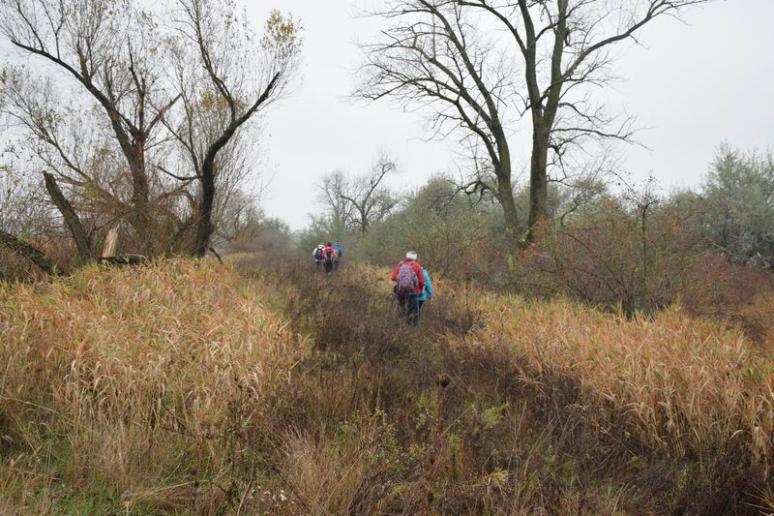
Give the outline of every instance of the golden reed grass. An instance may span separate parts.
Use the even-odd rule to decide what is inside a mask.
[[[299,356],[300,345],[287,328],[287,322],[265,304],[276,293],[253,283],[248,284],[233,270],[190,261],[174,261],[147,268],[106,271],[90,268],[70,278],[45,285],[0,285],[0,364],[0,430],[7,439],[0,472],[0,508],[34,506],[46,513],[45,501],[35,495],[35,485],[12,489],[20,474],[48,486],[50,474],[79,492],[95,485],[108,485],[124,507],[151,501],[170,508],[192,506],[202,509],[219,500],[202,500],[202,489],[194,490],[198,477],[218,478],[230,470],[235,451],[225,432],[232,406],[246,391],[255,402],[254,413],[244,414],[228,431],[237,430],[250,418],[260,417],[261,401],[273,397],[291,380],[288,373]],[[223,496],[215,486],[208,497]]]
[[[676,307],[651,318],[629,321],[563,300],[531,302],[512,296],[489,294],[439,279],[424,329],[413,333],[401,328],[395,314],[384,311],[391,295],[382,270],[354,265],[331,283],[291,269],[277,275],[244,276],[236,267],[181,260],[122,270],[85,269],[72,277],[45,284],[0,284],[0,513],[184,513],[363,514],[376,511],[522,513],[538,510],[609,513],[654,512],[696,502],[683,499],[710,485],[718,498],[731,489],[714,481],[724,461],[745,462],[759,477],[754,486],[771,481],[774,389],[773,357],[722,324],[692,318]],[[697,465],[669,475],[668,491],[625,475],[657,470],[657,462]],[[765,511],[774,494],[765,490],[745,494],[745,511]],[[627,463],[615,472],[590,472],[597,452]],[[578,428],[587,430],[595,439],[565,438]],[[554,393],[568,385],[574,394],[565,401]],[[375,360],[373,342],[385,341]]]
[[[517,297],[484,295],[479,298],[482,313],[486,314],[483,331],[464,339],[468,346],[486,345],[504,346],[525,358],[536,369],[550,368],[554,371],[576,379],[594,395],[605,401],[604,406],[623,415],[622,422],[626,431],[640,442],[678,457],[706,451],[735,439],[740,440],[753,460],[764,469],[766,478],[771,478],[774,428],[774,357],[752,344],[738,331],[709,320],[692,318],[676,306],[653,317],[631,321],[588,309],[570,301],[529,302]]]

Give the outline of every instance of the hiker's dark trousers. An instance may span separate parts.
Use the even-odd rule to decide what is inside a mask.
[[[325,271],[327,274],[331,274],[334,270],[334,262],[332,261],[325,261],[324,263]]]
[[[419,313],[418,294],[397,294],[398,303],[400,307],[406,310],[406,312],[409,324],[417,324],[419,319]]]

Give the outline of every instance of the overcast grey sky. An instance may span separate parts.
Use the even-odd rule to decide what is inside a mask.
[[[774,141],[774,103],[770,94],[774,80],[774,29],[774,0],[721,0],[686,13],[687,25],[671,19],[662,19],[644,31],[641,46],[627,45],[616,64],[615,73],[625,79],[611,90],[607,101],[614,107],[624,106],[643,129],[637,137],[649,150],[629,145],[623,150],[626,168],[637,178],[652,172],[665,190],[699,184],[718,145],[723,141],[742,148],[768,148]],[[388,103],[364,104],[347,99],[355,84],[353,72],[362,60],[355,41],[370,41],[379,29],[377,21],[356,17],[363,0],[284,0],[277,2],[243,0],[258,27],[273,6],[301,18],[304,27],[303,78],[288,98],[273,107],[266,120],[263,170],[274,178],[262,203],[268,213],[288,221],[294,229],[304,226],[315,207],[315,181],[326,172],[337,169],[354,174],[366,169],[379,149],[391,151],[400,164],[401,174],[392,184],[405,190],[422,184],[430,175],[453,168],[455,141],[427,142],[423,119],[415,113],[405,113]],[[528,149],[516,149],[522,160],[518,167],[525,165]]]
[[[642,32],[642,47],[629,44],[621,48],[613,71],[624,79],[606,92],[604,99],[615,110],[625,108],[643,129],[637,139],[649,149],[629,145],[618,150],[625,156],[624,167],[639,179],[652,172],[664,190],[698,185],[718,145],[724,141],[743,149],[765,149],[774,145],[774,102],[770,93],[774,80],[774,29],[774,0],[717,0],[704,7],[686,11],[686,25],[672,19],[661,19]],[[381,148],[391,153],[399,163],[400,175],[392,180],[393,187],[405,191],[423,184],[431,175],[455,169],[456,141],[425,141],[429,134],[420,115],[404,112],[387,102],[377,103],[355,102],[348,97],[355,87],[354,71],[363,60],[356,42],[373,40],[380,27],[379,21],[356,16],[365,1],[375,6],[382,0],[238,0],[245,6],[252,22],[261,29],[270,10],[276,7],[301,19],[304,29],[302,76],[285,100],[272,106],[264,122],[265,132],[259,147],[262,173],[272,181],[261,203],[268,214],[285,220],[296,230],[307,224],[309,214],[315,210],[316,183],[323,174],[338,169],[353,175],[365,171]],[[529,149],[518,135],[514,138],[515,174],[527,168]],[[9,45],[2,40],[0,50],[5,54]]]

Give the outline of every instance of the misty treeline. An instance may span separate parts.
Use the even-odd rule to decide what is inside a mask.
[[[613,50],[622,43],[639,39],[644,28],[661,17],[679,17],[688,7],[704,4],[710,0],[635,0],[629,1],[587,0],[387,0],[371,14],[387,23],[379,40],[365,46],[366,62],[361,70],[360,96],[373,100],[388,99],[405,108],[424,110],[437,136],[456,138],[467,150],[468,164],[460,188],[468,193],[484,193],[495,199],[503,212],[504,228],[511,239],[533,240],[533,230],[550,215],[549,185],[554,181],[570,181],[587,162],[594,147],[604,148],[608,142],[633,141],[633,119],[610,111],[595,94],[614,78]],[[527,214],[518,212],[514,192],[515,156],[510,136],[521,129],[530,133],[529,200]],[[527,218],[527,234],[520,233],[523,217]]]
[[[651,177],[639,182],[615,173],[578,178],[571,186],[551,182],[547,191],[546,220],[534,230],[535,240],[514,251],[498,199],[491,193],[464,194],[454,176],[438,176],[414,192],[400,194],[382,186],[377,197],[389,200],[387,214],[378,209],[364,232],[353,204],[338,190],[363,192],[380,170],[377,165],[365,176],[350,178],[336,171],[320,183],[319,213],[301,239],[303,247],[311,249],[316,242],[336,237],[349,245],[348,257],[389,266],[409,249],[417,250],[425,267],[459,278],[539,296],[563,294],[600,306],[618,306],[631,316],[636,311],[651,312],[680,300],[705,307],[745,301],[725,298],[730,295],[751,297],[773,283],[769,271],[774,270],[774,157],[769,153],[746,152],[720,145],[699,188],[667,192]],[[521,222],[515,230],[527,232],[531,190],[525,185],[514,188],[513,204]],[[722,283],[728,281],[737,293],[731,295]]]
[[[654,181],[635,182],[616,168],[614,144],[635,141],[634,121],[600,103],[598,94],[615,76],[614,48],[643,37],[643,30],[655,19],[678,17],[708,0],[580,0],[386,0],[371,14],[382,21],[384,30],[363,47],[364,62],[358,73],[355,95],[368,101],[387,101],[426,115],[432,136],[458,142],[457,170],[411,193],[393,187],[402,178],[399,160],[388,152],[378,153],[369,167],[353,174],[332,170],[318,179],[319,203],[309,228],[294,238],[284,223],[264,217],[246,183],[261,156],[256,150],[269,106],[282,97],[296,76],[301,48],[300,26],[293,18],[273,11],[261,32],[254,31],[234,0],[167,0],[152,7],[138,0],[0,0],[0,33],[21,58],[3,69],[0,95],[4,133],[10,141],[2,151],[0,242],[5,257],[22,255],[50,274],[97,258],[108,230],[119,230],[122,251],[151,257],[181,254],[203,256],[209,248],[226,244],[233,250],[274,252],[296,242],[306,255],[315,244],[335,238],[345,242],[348,257],[387,265],[410,248],[419,251],[426,265],[456,276],[536,295],[568,294],[594,304],[620,306],[627,314],[658,309],[679,299],[721,303],[730,294],[716,287],[716,278],[745,278],[755,288],[767,283],[750,272],[774,268],[774,175],[771,156],[720,147],[700,190],[665,194]],[[519,181],[514,136],[529,134],[524,181]]]
[[[365,61],[360,71],[357,95],[370,101],[388,101],[426,115],[434,137],[456,141],[460,150],[456,173],[439,176],[415,193],[400,195],[383,186],[397,165],[382,155],[368,171],[351,177],[332,171],[320,183],[320,211],[302,240],[305,249],[325,239],[338,238],[350,243],[349,256],[389,265],[408,249],[418,249],[425,265],[457,276],[537,295],[566,294],[596,305],[617,306],[629,316],[638,311],[651,312],[680,300],[705,307],[740,304],[771,284],[771,274],[756,274],[774,268],[774,181],[771,156],[720,147],[699,190],[666,194],[653,179],[635,181],[617,167],[618,144],[636,142],[635,120],[610,110],[598,96],[615,78],[614,48],[643,37],[643,30],[657,18],[679,18],[706,0],[612,2],[605,0],[388,0],[370,14],[387,24],[377,40],[364,45]],[[514,133],[530,134],[525,182],[518,179]],[[373,206],[366,216],[357,206]],[[386,175],[380,163],[392,164]]]
[[[134,0],[1,0],[0,5],[0,33],[17,57],[2,70],[2,119],[6,144],[3,150],[0,229],[4,246],[24,255],[48,272],[57,272],[56,265],[86,263],[98,257],[106,233],[113,228],[120,234],[121,251],[151,257],[174,254],[204,255],[215,240],[233,240],[279,224],[265,220],[245,182],[257,166],[256,144],[267,109],[283,95],[296,74],[301,45],[299,22],[274,10],[260,33],[253,29],[233,0],[173,0],[151,4]]]

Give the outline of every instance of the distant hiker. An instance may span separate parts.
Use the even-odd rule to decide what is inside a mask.
[[[344,249],[342,244],[337,239],[333,244],[333,246],[336,251],[336,258],[334,262],[334,270],[338,270],[340,263],[343,259],[344,253]]]
[[[319,244],[313,251],[313,256],[315,263],[315,268],[318,272],[323,262],[323,250],[325,246],[323,244]]]
[[[329,275],[333,273],[334,267],[335,262],[337,258],[337,254],[336,250],[331,242],[327,242],[322,251],[322,258],[324,266],[325,272]]]
[[[408,251],[405,259],[397,264],[393,269],[391,273],[391,280],[395,282],[394,292],[395,292],[399,306],[406,310],[409,324],[417,324],[419,316],[419,307],[418,298],[425,288],[425,278],[421,267],[417,261],[418,256],[416,252]]]
[[[432,299],[433,293],[433,288],[431,279],[427,269],[423,267],[422,271],[425,283],[424,288],[422,292],[418,297],[418,312],[417,319],[421,314],[422,308],[424,304]]]

